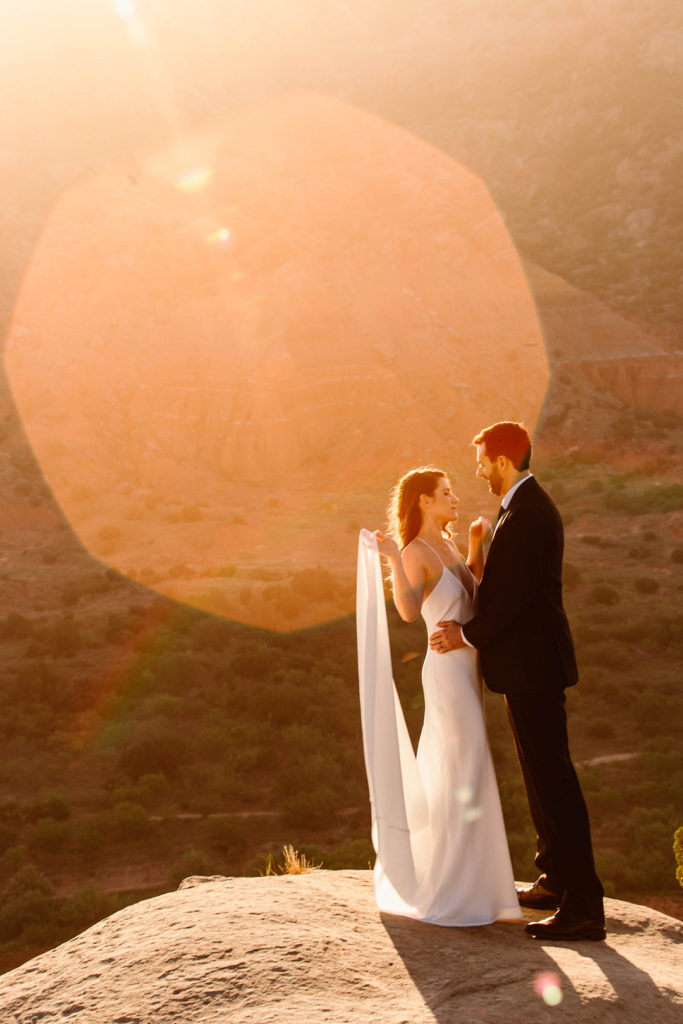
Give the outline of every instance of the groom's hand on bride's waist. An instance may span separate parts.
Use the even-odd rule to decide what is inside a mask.
[[[438,653],[446,653],[466,646],[465,642],[463,641],[460,624],[451,620],[437,622],[437,629],[434,633],[430,635],[429,642],[430,648]]]

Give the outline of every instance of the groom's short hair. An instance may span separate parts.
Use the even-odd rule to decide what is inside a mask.
[[[484,445],[488,458],[492,461],[503,455],[510,459],[517,470],[525,470],[529,468],[531,455],[531,441],[527,430],[523,423],[508,421],[501,421],[482,430],[473,438],[472,445]]]

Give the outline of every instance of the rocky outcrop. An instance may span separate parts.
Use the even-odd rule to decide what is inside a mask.
[[[0,978],[0,1020],[22,1024],[69,1022],[77,1024],[299,1024],[369,1022],[380,1024],[449,1024],[456,1021],[479,1021],[488,1024],[544,1024],[555,1015],[573,1023],[592,1022],[679,1024],[683,1010],[683,977],[680,972],[683,928],[680,922],[643,907],[608,900],[607,942],[538,943],[525,937],[519,921],[477,928],[444,928],[377,913],[370,871],[318,872],[298,876],[187,879],[178,891],[128,907],[79,936]]]
[[[525,269],[538,311],[550,362],[554,370],[564,369],[598,387],[611,392],[625,403],[659,413],[669,410],[683,414],[683,353],[669,351],[644,330],[607,307],[592,295],[574,288],[561,278],[527,261]]]

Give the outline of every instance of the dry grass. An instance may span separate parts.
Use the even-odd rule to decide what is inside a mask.
[[[278,864],[273,860],[272,855],[268,856],[265,873],[266,876],[280,874],[302,874],[321,869],[322,864],[316,864],[294,848],[291,844],[287,844],[282,849],[283,864]]]

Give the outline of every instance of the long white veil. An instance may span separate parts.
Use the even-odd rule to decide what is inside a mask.
[[[376,852],[375,881],[377,886],[384,874],[399,894],[409,901],[413,898],[417,887],[415,837],[428,823],[428,808],[423,786],[393,678],[381,565],[375,535],[362,529],[359,539],[357,573],[357,629],[361,716],[365,759],[372,813],[372,840]]]

